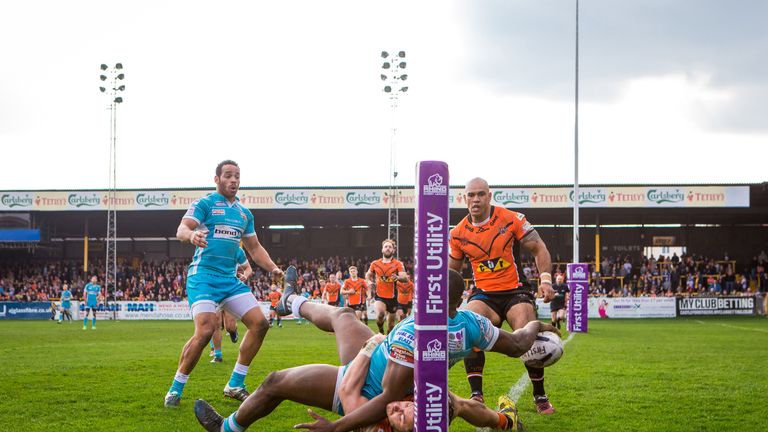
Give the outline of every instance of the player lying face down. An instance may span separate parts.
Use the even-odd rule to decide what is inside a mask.
[[[412,425],[412,406],[391,403],[406,400],[413,392],[413,345],[402,342],[413,339],[414,326],[412,318],[406,319],[380,344],[361,351],[373,334],[369,328],[358,321],[351,309],[345,308],[340,309],[321,304],[307,303],[303,297],[293,294],[291,287],[287,287],[285,298],[294,314],[302,316],[322,330],[335,332],[341,367],[322,364],[306,365],[270,373],[255,392],[230,417],[222,418],[205,401],[198,401],[195,406],[196,417],[207,430],[240,431],[273,411],[284,399],[336,412],[344,417],[332,422],[314,413],[316,422],[297,426],[313,431],[350,431],[370,426],[388,417],[399,430],[409,430],[408,424]],[[449,277],[449,328],[465,332],[465,345],[449,352],[450,363],[455,363],[476,348],[503,353],[517,358],[529,349],[540,331],[557,331],[550,326],[536,321],[512,333],[497,329],[486,318],[469,311],[457,310],[465,284],[457,272],[451,271]],[[369,355],[368,366],[359,361]],[[352,382],[352,377],[357,377],[358,382]]]

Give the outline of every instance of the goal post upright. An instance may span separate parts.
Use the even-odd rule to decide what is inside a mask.
[[[415,414],[415,432],[438,431],[448,431],[448,246],[449,224],[449,181],[448,164],[438,161],[420,161],[416,168],[416,200],[414,224],[415,289],[414,310],[416,351],[414,360]]]

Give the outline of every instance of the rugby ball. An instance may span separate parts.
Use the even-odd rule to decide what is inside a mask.
[[[540,332],[530,350],[523,354],[520,358],[527,366],[541,368],[550,366],[557,362],[563,354],[563,345],[561,340],[555,333],[547,331],[548,332]]]

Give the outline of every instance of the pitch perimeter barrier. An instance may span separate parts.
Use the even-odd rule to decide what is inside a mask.
[[[51,314],[50,310],[51,302],[0,302],[0,320],[46,320],[50,318]]]
[[[677,313],[678,316],[727,315],[757,315],[757,300],[755,296],[734,296],[732,297],[706,297],[684,298],[676,299]]]

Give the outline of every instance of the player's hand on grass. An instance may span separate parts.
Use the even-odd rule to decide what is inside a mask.
[[[331,432],[335,430],[333,423],[321,415],[317,413],[310,409],[308,409],[308,414],[313,417],[316,421],[312,423],[304,423],[295,425],[293,429],[305,429],[312,432],[325,432],[323,431]]]
[[[560,337],[562,336],[561,331],[551,324],[547,323],[542,323],[540,332],[548,332],[546,331],[552,332],[556,334]]]

